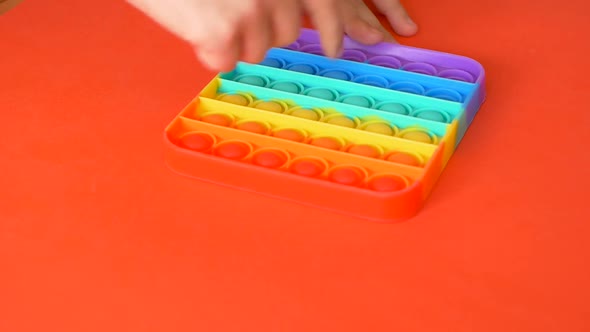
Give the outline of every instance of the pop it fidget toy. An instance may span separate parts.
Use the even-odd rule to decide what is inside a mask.
[[[470,58],[394,44],[363,45],[345,37],[343,55],[338,59],[327,58],[322,52],[318,32],[304,28],[299,39],[288,47],[271,49],[264,60],[257,64],[239,63],[233,71],[218,74],[182,111],[165,130],[166,161],[170,168],[183,175],[240,189],[264,194],[376,221],[386,222],[406,220],[417,214],[432,190],[438,178],[485,99],[485,80],[483,66]]]

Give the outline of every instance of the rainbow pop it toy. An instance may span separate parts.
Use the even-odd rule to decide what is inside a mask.
[[[165,130],[166,161],[170,168],[183,175],[240,189],[286,199],[367,219],[384,222],[401,221],[412,217],[419,212],[485,98],[485,80],[483,67],[474,60],[461,56],[393,44],[363,45],[345,37],[343,55],[337,60],[323,55],[317,30],[303,29],[299,39],[288,47],[271,49],[263,62],[257,64],[239,63],[233,71],[219,74],[182,111]]]

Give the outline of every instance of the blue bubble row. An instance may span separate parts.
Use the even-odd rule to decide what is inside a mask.
[[[425,83],[420,83],[407,77],[399,77],[399,80],[385,79],[393,76],[380,75],[374,70],[365,70],[362,68],[353,68],[343,63],[338,67],[330,59],[306,59],[305,56],[296,56],[282,52],[282,50],[271,50],[268,55],[260,64],[264,66],[287,70],[311,75],[315,75],[340,80],[381,88],[434,98],[448,101],[460,103],[464,101],[465,97],[455,89],[448,87],[441,87],[443,84]],[[461,88],[464,94],[468,94],[472,88],[468,86],[463,86],[459,87],[453,86],[455,88]]]

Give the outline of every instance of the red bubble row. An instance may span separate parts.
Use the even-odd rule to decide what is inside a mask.
[[[328,161],[320,157],[308,156],[292,158],[291,154],[286,150],[275,148],[257,148],[247,142],[239,140],[221,140],[209,133],[197,131],[183,134],[176,142],[180,147],[197,152],[209,154],[226,159],[237,161],[248,162],[254,165],[270,169],[282,170],[297,175],[328,180],[334,183],[368,189],[380,192],[393,192],[403,190],[410,185],[409,179],[401,175],[390,173],[370,174],[369,170],[357,165],[337,165],[331,166]]]

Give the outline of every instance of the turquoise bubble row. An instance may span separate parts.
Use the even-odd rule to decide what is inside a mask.
[[[275,94],[280,91],[288,93],[287,98],[293,98],[293,95],[303,95],[314,98],[307,101],[310,107],[315,107],[319,102],[324,101],[335,102],[330,106],[340,108],[345,105],[356,106],[364,112],[363,116],[370,115],[371,111],[375,110],[399,115],[399,118],[414,122],[418,120],[426,120],[430,122],[449,123],[462,114],[460,104],[453,103],[390,91],[385,94],[370,87],[361,86],[342,81],[337,81],[322,77],[316,77],[296,72],[292,72],[269,67],[240,63],[234,71],[220,75],[222,79],[233,81],[255,87],[261,87],[273,91],[270,95]]]
[[[361,119],[368,119],[375,117],[388,122],[393,125],[401,129],[417,127],[423,128],[431,132],[438,137],[443,137],[446,133],[448,128],[448,124],[402,114],[396,111],[408,109],[408,105],[385,99],[375,103],[376,108],[372,109],[363,107],[353,103],[344,103],[332,100],[318,98],[312,93],[319,88],[305,89],[301,91],[309,94],[302,93],[296,94],[285,90],[280,86],[281,82],[277,85],[262,86],[235,81],[231,78],[227,79],[222,78],[217,94],[234,93],[245,93],[250,94],[261,100],[279,100],[293,103],[300,107],[306,108],[325,109],[332,109],[344,115]],[[360,95],[349,95],[348,97],[352,99]],[[426,111],[429,109],[420,109],[413,112]],[[282,82],[288,85],[290,82]]]

